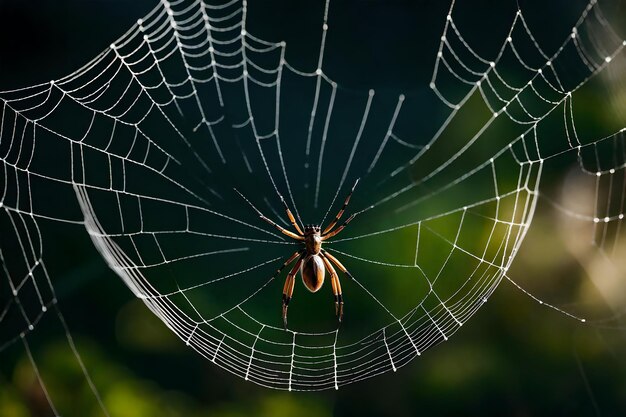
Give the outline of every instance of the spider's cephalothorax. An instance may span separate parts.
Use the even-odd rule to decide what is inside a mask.
[[[260,211],[241,194],[237,191],[244,200],[255,210],[262,220],[266,221],[284,234],[304,244],[304,246],[287,259],[277,271],[274,277],[278,275],[285,267],[297,259],[297,261],[287,276],[283,289],[282,307],[282,315],[285,329],[287,325],[287,309],[292,296],[295,284],[295,276],[299,269],[305,287],[313,293],[318,291],[323,286],[326,270],[330,274],[335,303],[335,311],[340,323],[343,316],[343,300],[341,287],[338,275],[333,265],[351,278],[351,275],[338,259],[322,248],[322,243],[342,231],[355,216],[353,213],[340,227],[335,227],[339,221],[348,205],[351,196],[359,180],[357,180],[345,200],[343,205],[332,222],[322,230],[320,225],[305,225],[303,230],[296,220],[282,196],[279,195],[291,224],[297,233],[289,231],[263,215]]]
[[[321,250],[322,239],[321,232],[321,227],[316,225],[304,225],[304,238],[306,249],[310,254],[319,254]]]

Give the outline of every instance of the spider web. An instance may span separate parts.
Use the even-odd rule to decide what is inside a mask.
[[[28,339],[42,317],[54,314],[81,365],[44,264],[44,241],[37,224],[50,221],[83,225],[107,264],[165,325],[201,356],[232,373],[266,387],[291,390],[329,390],[401,367],[433,346],[449,339],[487,300],[504,279],[540,302],[580,321],[586,318],[537,299],[507,274],[529,229],[540,198],[589,230],[595,246],[611,261],[623,246],[624,191],[626,158],[625,129],[619,126],[604,136],[578,133],[574,99],[601,75],[622,69],[624,41],[607,22],[596,0],[585,5],[557,45],[541,45],[519,6],[504,14],[506,31],[493,35],[500,42],[489,45],[471,39],[472,28],[463,18],[463,4],[453,1],[444,20],[429,87],[412,93],[352,89],[329,77],[324,62],[333,5],[327,0],[320,18],[316,68],[301,68],[287,60],[288,42],[263,40],[248,29],[251,13],[246,1],[210,2],[182,0],[161,3],[83,68],[63,78],[26,88],[2,92],[0,147],[3,228],[2,249],[18,247],[17,256],[1,256],[3,268],[0,325],[5,325],[0,351],[20,342],[28,352]],[[263,223],[232,189],[236,187],[267,216],[287,227],[279,196],[283,195],[300,223],[327,224],[358,177],[362,178],[348,210],[358,216],[342,234],[324,245],[355,275],[353,280],[341,275],[346,311],[344,324],[337,326],[329,288],[312,297],[297,283],[286,330],[282,328],[279,303],[284,274],[274,278],[275,270],[298,246]],[[592,178],[591,191],[575,201],[558,201],[539,189],[545,172],[561,172],[573,161],[580,176]]]

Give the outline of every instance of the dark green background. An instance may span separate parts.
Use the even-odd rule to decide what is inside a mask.
[[[438,346],[399,371],[347,386],[337,392],[291,393],[263,389],[226,373],[189,351],[131,293],[105,265],[80,227],[46,223],[46,254],[63,311],[88,368],[112,416],[261,416],[392,415],[620,416],[626,414],[626,342],[623,329],[585,325],[542,307],[505,281],[490,300],[449,342]],[[443,1],[337,1],[332,4],[325,71],[342,84],[353,88],[420,91],[427,84],[448,4]],[[57,78],[75,70],[106,47],[155,4],[150,1],[44,1],[0,0],[0,90],[11,89]],[[510,274],[540,298],[560,304],[573,302],[569,290],[587,279],[577,262],[557,247],[560,238],[549,231],[555,216],[548,206],[540,206],[535,223]],[[52,324],[39,326],[31,345],[49,388],[63,415],[90,416],[100,414],[64,341],[63,332]],[[311,68],[317,57],[318,32],[306,30],[320,23],[319,6],[302,2],[251,1],[249,30],[271,39],[288,39],[291,60],[299,67]],[[0,414],[10,416],[51,415],[35,384],[22,346],[16,346],[0,356]],[[582,1],[521,2],[540,38],[569,25],[580,12]],[[499,42],[509,22],[497,17],[515,9],[515,2],[476,1],[463,18],[484,20],[484,31],[471,34],[487,43]],[[546,183],[547,189],[559,189],[560,177]],[[625,8],[617,5],[610,11],[623,17]]]

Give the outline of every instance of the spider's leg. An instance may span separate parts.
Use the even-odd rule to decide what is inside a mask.
[[[324,235],[322,235],[322,241],[324,241],[333,237],[338,234],[356,217],[356,213],[354,213],[340,226],[329,233]]]
[[[302,230],[296,220],[288,206],[282,195],[280,193],[278,194],[283,204],[290,222],[293,227],[295,228],[299,235],[303,236],[304,234]]]
[[[262,212],[255,207],[245,196],[236,189],[234,189],[250,206],[254,209],[261,219],[265,221],[276,228],[282,233],[296,240],[304,240],[304,237],[298,235],[284,228],[262,214]]]
[[[272,278],[274,278],[279,275],[282,270],[288,265],[294,261],[298,257],[303,255],[305,251],[305,249],[300,249],[292,254],[281,266],[282,267],[278,268],[276,272]]]
[[[301,257],[296,264],[295,269],[297,272],[297,268],[301,262],[303,258],[305,251],[306,250],[302,249],[297,251],[288,258],[277,270],[272,279],[279,275],[282,270],[288,265],[293,262],[296,258]],[[288,274],[283,291],[283,310],[285,313],[285,302],[286,296],[287,284],[289,280],[289,276]],[[293,292],[293,288],[291,292]]]
[[[351,279],[355,279],[352,275],[339,260],[327,251],[322,249],[322,252],[324,256],[325,257],[329,260]]]
[[[359,181],[359,179],[357,179],[350,192],[346,198],[342,207],[337,214],[335,218],[324,230],[322,234],[326,234],[332,230],[335,226],[342,216],[349,203],[351,197]]]
[[[327,270],[331,276],[331,281],[333,293],[335,301],[335,310],[338,317],[338,321],[341,322],[343,315],[343,301],[341,285],[339,279],[338,275],[336,271],[326,256],[322,255],[322,258]]]
[[[282,303],[282,316],[283,320],[284,328],[287,329],[287,311],[289,303],[292,297],[295,284],[295,276],[304,258],[304,253],[303,253],[293,267],[287,276],[284,286],[283,290]]]

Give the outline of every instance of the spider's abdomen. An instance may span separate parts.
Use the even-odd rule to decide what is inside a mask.
[[[302,262],[301,273],[302,279],[304,284],[309,291],[314,292],[318,291],[323,284],[325,275],[325,267],[323,261],[319,255],[310,255]]]

